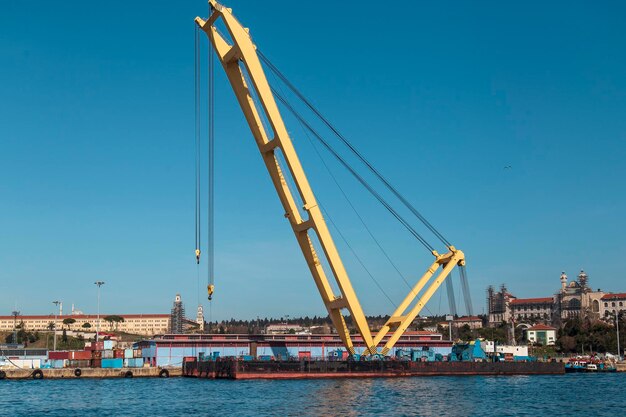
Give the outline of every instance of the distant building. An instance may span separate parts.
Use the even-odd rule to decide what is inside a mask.
[[[281,323],[279,324],[271,324],[266,326],[265,333],[269,335],[288,334],[309,334],[310,330],[303,327],[304,326],[293,324]]]
[[[553,297],[546,297],[544,298],[513,299],[510,303],[510,316],[517,322],[521,322],[527,319],[543,321],[550,321],[552,317],[555,306],[555,302]]]
[[[149,336],[166,333],[170,327],[170,315],[166,314],[114,314],[117,316],[122,317],[125,321],[115,324],[117,331],[133,334]],[[68,315],[58,315],[56,318],[56,328],[59,332],[63,327],[69,330],[95,332],[98,320],[97,315],[75,314]],[[22,315],[17,318],[18,324],[23,322],[25,330],[32,331],[45,331],[50,330],[55,322],[55,315]],[[13,316],[0,316],[0,331],[8,331],[13,330]],[[100,314],[100,331],[109,331],[110,325],[104,318],[110,314]],[[75,323],[68,326],[63,324],[63,319],[74,319]],[[82,327],[85,323],[89,323],[91,327],[87,329]]]
[[[175,334],[180,334],[184,333],[185,327],[185,311],[183,303],[180,294],[176,294],[172,309],[171,308],[170,323],[170,333]]]
[[[203,306],[199,304],[197,311],[196,319],[196,323],[199,325],[198,330],[203,331],[204,331],[205,327],[205,321],[203,313]]]
[[[556,341],[556,328],[542,324],[538,324],[531,327],[526,330],[526,334],[527,342],[530,344],[538,343],[542,345],[554,345]]]
[[[478,329],[483,327],[483,323],[481,318],[476,316],[463,316],[465,317],[460,317],[454,320],[453,320],[452,324],[453,328],[461,328],[468,324],[470,329]]]
[[[487,288],[487,294],[488,320],[489,326],[494,326],[504,322],[509,322],[511,318],[510,302],[516,298],[508,292],[507,288],[504,284],[500,287],[500,291],[496,292],[492,285]]]
[[[560,276],[560,288],[554,296],[533,298],[517,298],[509,292],[503,284],[500,291],[496,292],[491,285],[487,290],[487,304],[489,312],[488,318],[489,326],[496,326],[502,323],[511,323],[526,324],[522,327],[528,327],[533,324],[538,323],[549,324],[559,326],[562,320],[577,317],[587,317],[597,319],[603,317],[603,298],[605,293],[600,290],[594,291],[589,287],[589,277],[582,269],[575,280],[568,282],[568,278],[564,271]]]
[[[609,293],[603,295],[599,302],[599,311],[602,318],[614,318],[615,314],[618,312],[626,311],[626,293]]]

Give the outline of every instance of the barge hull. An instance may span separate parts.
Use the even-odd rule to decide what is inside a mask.
[[[298,362],[290,361],[242,361],[234,359],[201,362],[195,361],[184,362],[183,376],[216,379],[307,379],[330,378],[355,378],[445,376],[498,375],[559,375],[565,373],[564,364],[555,362],[430,362],[384,361],[359,362],[343,361],[302,361]]]

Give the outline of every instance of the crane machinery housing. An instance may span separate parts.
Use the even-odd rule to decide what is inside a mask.
[[[466,282],[464,253],[452,245],[423,218],[353,147],[349,146],[395,196],[445,244],[446,253],[439,253],[418,234],[408,224],[380,195],[373,194],[427,249],[434,258],[432,263],[391,315],[382,328],[373,334],[337,249],[294,147],[276,102],[276,96],[318,139],[322,139],[269,84],[261,60],[281,77],[277,70],[254,45],[248,29],[243,27],[232,14],[232,10],[213,0],[209,0],[210,16],[205,20],[199,17],[194,20],[198,28],[205,32],[219,61],[224,69],[257,145],[307,264],[334,326],[344,345],[352,355],[356,352],[343,311],[347,310],[353,323],[365,346],[365,354],[387,354],[455,267],[459,267],[462,280]],[[322,117],[302,95],[294,88],[296,93],[318,116]],[[320,257],[324,257],[330,269],[330,275],[324,270]],[[288,185],[288,178],[296,185],[295,196]],[[222,33],[215,24],[222,22],[228,34]],[[324,122],[343,140],[342,136],[326,121]],[[279,157],[285,162],[287,169],[281,169]],[[335,282],[340,294],[334,292],[331,280]],[[211,298],[214,284],[210,282],[208,290]],[[319,253],[315,248],[315,240],[323,250]],[[196,254],[199,262],[199,244]],[[298,202],[303,203],[301,213]]]

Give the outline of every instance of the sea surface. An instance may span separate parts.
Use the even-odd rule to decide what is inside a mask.
[[[626,416],[626,399],[623,388],[626,383],[626,373],[615,374],[583,374],[556,376],[472,377],[419,377],[413,378],[269,381],[233,381],[178,378],[160,379],[110,379],[26,380],[0,380],[0,416],[194,416],[213,415],[236,416],[529,416]]]

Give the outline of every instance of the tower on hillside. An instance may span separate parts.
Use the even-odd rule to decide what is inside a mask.
[[[204,331],[204,324],[205,322],[203,312],[203,306],[201,305],[199,305],[197,310],[196,321],[198,323],[200,332],[201,331]]]
[[[580,285],[583,289],[584,290],[588,288],[588,275],[583,271],[585,270],[581,270],[578,276],[578,281]]]
[[[185,310],[180,294],[177,294],[171,310],[170,325],[170,333],[175,334],[183,334],[183,326],[185,314]]]
[[[567,278],[568,278],[564,271],[563,271],[560,277],[561,286],[561,290],[564,292],[567,286]]]

